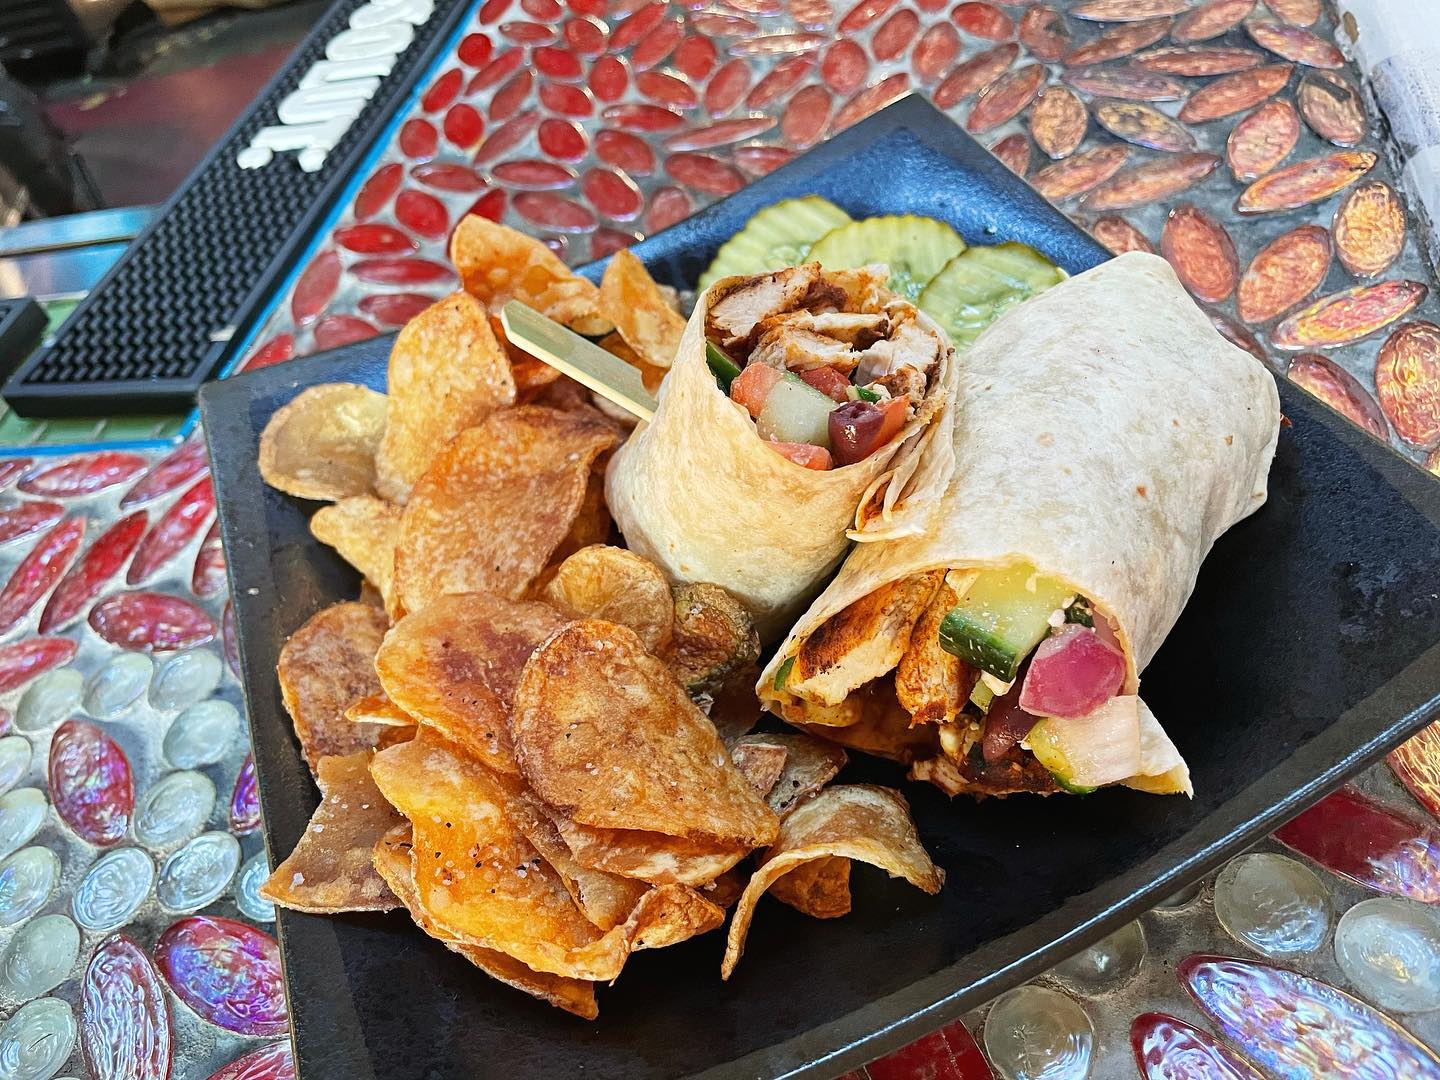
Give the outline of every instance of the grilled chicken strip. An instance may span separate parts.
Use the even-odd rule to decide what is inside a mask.
[[[707,336],[720,341],[727,348],[753,345],[755,332],[763,320],[780,313],[803,308],[810,311],[835,311],[847,303],[846,289],[823,280],[819,265],[812,263],[746,279],[732,285],[727,293],[710,307],[707,319]]]
[[[800,648],[785,688],[794,695],[822,705],[835,706],[844,702],[855,690],[894,669],[910,645],[913,628],[944,581],[943,569],[899,579],[865,596],[825,622]],[[823,723],[816,709],[806,710],[806,720]]]
[[[941,585],[911,634],[909,644],[896,669],[895,687],[898,700],[911,716],[913,723],[954,723],[978,679],[978,672],[939,645],[939,627],[945,616],[957,603],[958,593],[947,580]]]

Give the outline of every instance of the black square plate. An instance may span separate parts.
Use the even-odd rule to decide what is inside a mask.
[[[320,918],[281,911],[279,922],[301,1071],[306,1080],[495,1077],[827,1076],[875,1057],[1014,986],[1127,921],[1282,822],[1421,726],[1440,705],[1440,485],[1323,406],[1282,381],[1282,405],[1293,425],[1282,432],[1266,507],[1224,536],[1202,570],[1195,595],[1143,680],[1147,699],[1191,764],[1195,800],[1111,790],[1089,797],[950,802],[928,786],[905,784],[922,837],[949,880],[934,899],[864,867],[856,873],[854,914],[836,921],[812,921],[773,901],[763,902],[736,977],[719,981],[722,934],[635,957],[616,986],[602,992],[600,1020],[581,1022],[496,984],[414,929],[405,916]],[[274,670],[281,642],[317,608],[355,594],[356,576],[306,532],[308,506],[263,486],[254,465],[259,432],[275,409],[312,383],[351,379],[383,390],[388,341],[379,340],[210,385],[201,397],[218,487],[270,851],[283,856],[301,834],[317,798],[280,701]],[[1100,262],[1105,253],[931,106],[908,98],[743,191],[634,248],[661,280],[688,284],[753,211],[788,195],[824,194],[856,216],[912,211],[950,221],[971,242],[1023,239],[1073,272]],[[850,774],[903,782],[883,763],[856,763]]]

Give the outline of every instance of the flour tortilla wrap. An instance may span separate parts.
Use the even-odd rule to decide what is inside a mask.
[[[930,532],[891,543],[858,547],[778,650],[756,687],[763,703],[794,721],[838,722],[836,712],[818,706],[797,664],[780,692],[773,687],[778,668],[835,615],[881,587],[930,571],[953,571],[943,580],[963,583],[965,571],[1025,562],[1074,589],[1111,621],[1127,659],[1123,696],[1138,695],[1140,673],[1160,646],[1192,591],[1201,562],[1221,532],[1262,506],[1279,427],[1279,401],[1273,379],[1251,356],[1225,341],[1187,295],[1164,259],[1132,252],[1056,286],[1004,316],[982,334],[963,358],[954,425],[956,468]],[[1144,707],[1136,709],[1146,770],[1130,779],[1148,790],[1188,790],[1188,776],[1177,753]],[[838,704],[860,686],[845,686],[845,663],[815,678],[827,703]],[[872,647],[848,676],[884,680],[882,649]],[[812,701],[787,692],[797,683]],[[908,641],[913,618],[898,631]]]
[[[921,533],[954,465],[951,435],[955,366],[946,333],[921,313],[917,318],[942,341],[939,365],[914,416],[890,444],[856,463],[826,471],[809,470],[789,461],[761,440],[751,415],[721,390],[705,356],[708,305],[739,278],[721,280],[699,297],[670,370],[660,388],[654,420],[640,425],[614,456],[607,473],[606,501],[628,547],[661,566],[674,581],[719,583],[750,608],[763,639],[775,640],[843,558],[851,538],[865,542]]]

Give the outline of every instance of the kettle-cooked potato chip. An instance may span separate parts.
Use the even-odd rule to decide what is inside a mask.
[[[640,260],[629,250],[622,249],[614,254],[603,275],[599,288],[599,307],[615,325],[617,332],[648,366],[668,370],[673,362],[687,321],[669,305],[667,299]]]
[[[313,913],[393,909],[398,901],[373,866],[371,855],[375,842],[404,820],[380,794],[369,772],[370,751],[360,751],[340,757],[324,757],[319,760],[316,777],[322,798],[298,844],[261,887],[260,893],[281,906]]]
[[[743,737],[729,748],[732,760],[740,771],[762,797],[768,796],[784,771],[787,753],[784,746],[752,741]]]
[[[314,772],[321,757],[346,755],[375,746],[385,728],[371,723],[354,723],[346,719],[346,711],[353,703],[381,689],[375,670],[375,656],[388,625],[384,612],[361,602],[342,602],[320,610],[291,635],[281,650],[277,668],[284,705],[290,715],[306,761]]]
[[[465,292],[457,292],[430,306],[408,322],[397,335],[388,362],[386,425],[375,457],[377,492],[387,498],[401,503],[437,453],[459,432],[474,425],[495,409],[515,404],[516,386],[507,352],[493,331],[483,304]]]
[[[509,728],[509,713],[523,666],[537,646],[569,620],[543,603],[508,600],[480,593],[461,593],[445,596],[400,620],[385,636],[373,664],[388,698],[418,723],[433,727],[494,771],[518,776]]]
[[[394,552],[399,539],[400,507],[371,495],[353,495],[318,509],[310,518],[310,531],[317,539],[333,548],[368,581],[375,585],[388,607],[393,595]]]
[[[599,619],[623,625],[636,632],[647,651],[660,654],[670,642],[674,618],[670,586],[660,569],[646,559],[626,549],[607,545],[594,545],[579,550],[560,564],[545,590],[544,599],[562,611],[579,618]]]
[[[511,598],[522,596],[568,533],[584,499],[593,460],[617,442],[611,426],[583,414],[563,413],[537,406],[522,406],[493,413],[478,425],[463,432],[439,453],[412,491],[402,518],[395,562],[395,590],[406,612],[417,612],[442,594],[463,592],[485,592]]]
[[[758,634],[749,613],[737,599],[720,586],[706,583],[677,585],[672,591],[674,620],[673,649],[668,661],[677,678],[692,692],[715,692],[758,659],[760,646]]]
[[[897,791],[869,785],[839,785],[828,788],[794,809],[782,822],[776,842],[765,852],[737,905],[730,929],[721,974],[728,980],[740,958],[756,904],[772,883],[797,867],[817,859],[835,857],[861,861],[885,870],[893,877],[901,877],[933,896],[943,885],[944,871],[935,866],[922,846],[910,816],[908,803]]]
[[[743,749],[750,751],[766,746],[783,748],[786,753],[782,772],[767,793],[767,801],[773,811],[782,818],[799,802],[823,788],[846,764],[847,755],[841,747],[831,742],[800,733],[760,733],[743,736],[732,748],[732,756]]]
[[[509,300],[516,299],[585,336],[599,336],[612,327],[599,308],[599,291],[590,281],[573,273],[542,241],[477,215],[468,215],[456,228],[450,240],[450,256],[466,291],[497,312]]]
[[[345,719],[353,723],[368,723],[391,727],[414,727],[416,723],[415,719],[398,707],[383,691],[359,699],[345,710]]]
[[[507,803],[506,810],[515,824],[559,876],[582,913],[601,930],[608,930],[625,922],[647,889],[646,883],[580,865],[564,842],[542,804],[529,792],[519,792]]]
[[[738,740],[753,730],[761,717],[762,709],[754,690],[754,684],[759,674],[758,664],[752,663],[734,674],[728,682],[713,693],[705,692],[693,696],[707,714],[721,739],[727,747],[733,747]]]
[[[563,562],[576,552],[586,547],[603,543],[610,538],[611,518],[604,498],[604,470],[601,466],[603,454],[592,469],[580,508],[567,534],[552,554],[549,562],[527,592],[528,597],[543,597],[545,590]]]
[[[800,864],[771,883],[769,893],[772,897],[813,918],[827,919],[841,917],[851,911],[851,896],[849,886],[850,860],[837,856],[827,856]]]
[[[414,740],[376,753],[370,768],[381,791],[413,825],[412,861],[418,904],[440,930],[461,942],[502,951],[538,971],[593,981],[616,979],[630,950],[672,943],[720,924],[724,913],[689,889],[650,890],[643,894],[627,922],[603,933],[581,913],[561,880],[506,813],[507,791],[483,766],[459,756],[437,735],[422,728]]]
[[[582,825],[547,807],[546,812],[578,864],[597,870],[658,885],[675,884],[698,887],[712,883],[747,855],[751,849],[741,844],[725,845],[703,840],[691,840],[652,832],[599,828]]]
[[[527,661],[515,694],[511,729],[522,774],[545,803],[581,824],[605,828],[630,829],[755,847],[767,845],[775,836],[778,820],[734,766],[715,729],[660,660],[647,653],[640,638],[628,628],[597,620],[576,621],[550,637]]]
[[[458,942],[438,929],[420,905],[414,882],[411,854],[411,830],[408,824],[384,836],[374,849],[372,855],[375,868],[421,929],[498,981],[575,1015],[592,1020],[598,1016],[593,983],[535,971],[504,953]]]
[[[385,425],[386,397],[359,384],[333,383],[309,387],[275,412],[262,433],[258,454],[258,470],[267,484],[289,494],[311,500],[331,501],[371,492],[375,481],[375,456]]]
[[[501,951],[541,972],[605,982],[619,975],[629,948],[621,932],[603,933],[583,916],[558,877],[504,813],[504,791],[481,765],[459,756],[423,727],[414,740],[377,753],[370,766],[380,791],[412,823],[414,876],[419,905],[443,932],[458,941]]]

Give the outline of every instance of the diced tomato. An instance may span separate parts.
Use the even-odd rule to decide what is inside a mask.
[[[847,392],[851,385],[849,379],[837,369],[831,366],[822,366],[803,370],[796,370],[794,374],[811,386],[825,394],[836,402],[846,402],[848,398]]]
[[[1123,654],[1091,628],[1069,623],[1057,633],[1041,642],[1033,655],[1019,695],[1019,703],[1027,712],[1040,716],[1079,718],[1092,713],[1120,691],[1127,668]]]
[[[836,462],[842,466],[858,462],[889,443],[905,424],[908,408],[908,399],[897,398],[878,404],[862,401],[847,402],[833,410],[829,418],[829,435]]]
[[[785,458],[805,468],[820,471],[832,469],[832,458],[830,452],[822,447],[807,444],[772,441],[767,444]]]
[[[748,366],[732,381],[730,389],[730,398],[745,407],[752,417],[758,417],[763,409],[767,398],[774,387],[783,377],[783,373],[777,369],[766,364],[756,363]]]

